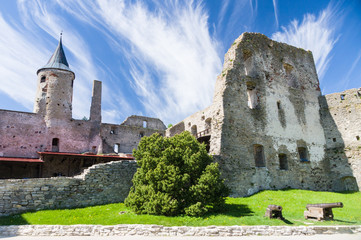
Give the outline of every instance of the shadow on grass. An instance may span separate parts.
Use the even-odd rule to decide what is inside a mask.
[[[358,222],[354,221],[348,221],[336,219],[333,219],[333,221],[338,222],[346,223],[355,224]]]
[[[25,219],[19,214],[15,215],[7,216],[0,217],[0,226],[13,225],[27,225],[29,224],[26,219]]]
[[[284,218],[282,219],[281,219],[285,224],[289,225],[293,225],[294,223]]]
[[[235,217],[251,216],[255,215],[253,214],[254,212],[247,206],[249,205],[240,204],[226,203],[221,209],[215,210],[206,215],[209,216],[223,215]]]

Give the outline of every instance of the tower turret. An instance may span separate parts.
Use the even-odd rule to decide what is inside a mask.
[[[37,71],[38,80],[38,84],[34,108],[34,112],[43,115],[46,121],[48,122],[52,120],[70,120],[72,117],[72,106],[73,86],[73,82],[75,78],[75,74],[70,68],[65,56],[62,44],[62,36],[61,34],[58,46],[46,65],[41,68]]]

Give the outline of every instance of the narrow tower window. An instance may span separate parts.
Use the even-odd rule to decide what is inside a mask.
[[[52,141],[52,152],[59,152],[59,139],[57,138],[53,138]]]
[[[46,77],[44,76],[42,76],[41,79],[40,83],[41,82],[42,83],[46,81]]]
[[[143,121],[143,128],[147,128],[147,121]]]
[[[277,108],[280,109],[281,109],[281,102],[279,101],[277,101]]]
[[[262,145],[254,145],[254,153],[255,163],[256,167],[265,167],[264,154],[264,150]]]
[[[140,138],[144,137],[144,132],[140,132],[139,135]]]

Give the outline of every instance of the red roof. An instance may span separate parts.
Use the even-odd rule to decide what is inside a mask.
[[[39,159],[29,158],[25,158],[9,157],[0,157],[0,161],[13,162],[20,162],[37,163],[42,163],[45,162]]]
[[[134,160],[134,157],[131,155],[127,156],[111,155],[105,155],[87,154],[71,153],[63,152],[38,152],[39,155],[52,155],[69,156],[77,156],[93,158],[95,157],[100,158],[108,158],[126,160]]]

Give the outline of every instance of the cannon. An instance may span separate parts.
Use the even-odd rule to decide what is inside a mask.
[[[334,214],[333,216],[332,208],[341,208],[343,207],[343,203],[341,202],[337,202],[339,203],[332,203],[312,204],[308,204],[307,203],[306,208],[308,210],[304,211],[304,215],[305,219],[317,219],[318,221],[325,220],[333,220]]]
[[[284,219],[282,215],[282,207],[278,205],[268,205],[268,206],[265,213],[265,217],[271,218]]]

